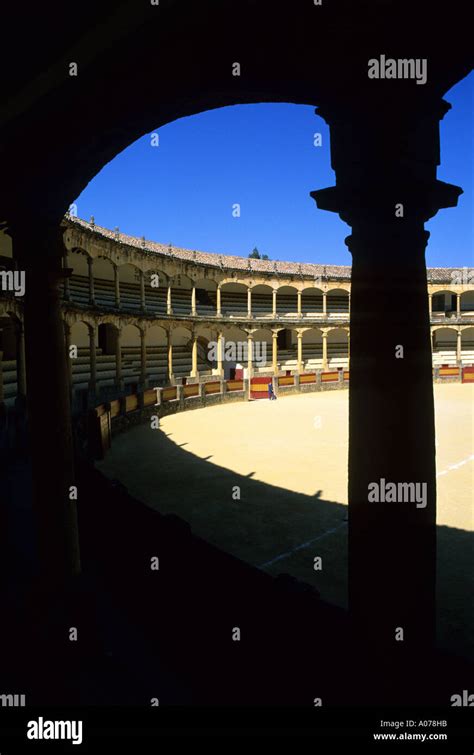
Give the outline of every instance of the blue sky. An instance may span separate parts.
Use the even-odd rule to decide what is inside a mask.
[[[323,120],[315,115],[313,107],[278,103],[226,107],[175,121],[157,130],[160,146],[152,146],[151,134],[144,136],[121,153],[100,172],[75,201],[78,216],[87,220],[93,214],[97,224],[112,228],[118,226],[122,232],[191,249],[247,256],[255,246],[272,259],[343,264],[351,264],[351,257],[343,241],[351,229],[335,214],[319,210],[309,195],[312,190],[334,185],[335,177],[330,165],[329,130]],[[441,164],[438,170],[438,179],[461,186],[464,190],[457,208],[442,210],[425,226],[431,233],[426,259],[430,266],[474,266],[474,196],[473,192],[474,138],[474,77],[472,73],[444,97],[453,106],[441,123]],[[316,131],[322,133],[322,147],[315,147],[312,140]],[[240,218],[232,217],[232,207],[240,203]]]

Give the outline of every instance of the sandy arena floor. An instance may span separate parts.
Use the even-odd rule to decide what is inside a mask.
[[[157,431],[144,424],[115,439],[106,460],[98,465],[108,476],[121,480],[133,495],[164,513],[174,512],[190,523],[194,532],[223,549],[274,574],[286,572],[317,586],[324,599],[346,606],[347,572],[347,501],[348,391],[333,391],[291,396],[274,401],[263,400],[209,407],[165,417]],[[438,637],[442,645],[474,657],[473,575],[474,385],[440,384],[435,385],[438,493]],[[313,560],[316,555],[323,557],[323,571],[313,571]]]

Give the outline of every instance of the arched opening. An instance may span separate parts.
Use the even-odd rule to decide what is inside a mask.
[[[216,315],[217,307],[216,294],[217,288],[217,284],[214,280],[207,278],[200,278],[195,281],[196,295],[196,313],[200,316],[208,316],[212,317]]]
[[[134,324],[125,325],[121,330],[121,345],[122,367],[122,375],[125,386],[131,384],[135,386],[138,384],[138,378],[141,372],[141,338],[140,329]]]
[[[298,361],[297,334],[288,329],[280,331],[277,339],[279,368],[286,371],[296,371],[299,365],[309,371],[322,368],[332,370],[347,366],[348,350],[347,330],[337,327],[322,333],[317,327],[304,332],[302,337],[303,353],[303,364]],[[332,325],[337,325],[349,317],[350,294],[343,287],[348,279],[343,274],[339,277],[334,269],[325,273],[324,282],[340,280],[327,294],[309,285],[298,296],[296,286],[280,286],[276,299],[276,312],[279,317],[299,317],[298,304],[300,299],[302,317],[323,319],[325,314],[333,320]],[[228,280],[222,286],[221,309],[223,316],[249,318],[249,308],[253,317],[270,317],[273,309],[273,299],[270,286],[260,285],[251,287],[251,297],[245,283]],[[191,292],[194,280],[196,311],[201,316],[212,315],[211,305],[215,291],[217,308],[217,297],[216,284],[205,279],[199,280],[184,264],[182,268],[190,274],[190,280],[185,276],[175,276],[171,283],[174,315],[187,317],[192,310]],[[178,358],[178,366],[173,371],[176,377],[185,377],[190,371],[190,355],[185,369],[180,369],[181,356],[178,349],[185,345],[190,352],[190,343],[174,343],[176,337],[172,335],[173,368]],[[219,259],[220,268],[230,277],[245,280],[245,276],[233,272],[233,262]],[[247,274],[246,262],[240,258],[234,263]],[[275,272],[286,273],[284,263],[274,263]],[[289,275],[287,280],[297,281],[298,290],[302,285],[297,276]],[[231,375],[224,360],[224,377]],[[198,336],[198,351],[205,345]],[[250,271],[255,263],[249,262],[247,267]],[[259,371],[254,362],[254,372]],[[242,340],[248,340],[245,333]],[[214,362],[211,369],[217,369]]]
[[[323,338],[322,331],[316,328],[309,328],[303,332],[302,339],[302,349],[304,368],[309,371],[323,368]]]
[[[323,291],[317,288],[310,287],[302,290],[302,303],[301,307],[303,316],[310,317],[321,317],[323,313]]]
[[[470,327],[462,329],[461,334],[461,362],[463,366],[474,366],[474,327]]]
[[[457,331],[452,328],[438,328],[433,331],[433,366],[452,366],[456,364]]]
[[[98,327],[98,346],[102,355],[110,355],[115,354],[118,331],[117,327],[110,323],[100,323]]]
[[[284,328],[278,331],[277,339],[278,349],[278,363],[280,370],[287,372],[290,371],[295,371],[297,368],[297,337],[295,332],[290,328]]]
[[[271,286],[263,284],[259,284],[251,287],[251,297],[252,315],[257,318],[264,317],[271,317],[273,312],[273,290]]]
[[[141,300],[141,295],[140,282],[141,272],[139,268],[135,265],[127,263],[119,266],[118,269],[121,308],[127,311],[139,313],[142,309]]]
[[[227,326],[222,329],[222,352],[224,379],[242,379],[244,376],[244,372],[247,368],[247,333],[242,329],[237,326]]]
[[[119,328],[111,323],[100,323],[97,330],[97,382],[101,389],[107,387],[115,387],[117,380],[117,356],[119,333]]]
[[[298,312],[297,289],[292,286],[281,286],[277,289],[276,306],[276,312],[279,317],[298,317]]]
[[[216,340],[216,332],[200,324],[195,332],[197,344],[197,370],[199,378],[213,374],[216,374],[217,368],[217,361],[212,359],[215,351],[212,347]]]
[[[148,270],[144,274],[144,290],[146,311],[154,314],[158,316],[166,315],[167,311],[167,299],[168,277],[158,266]]]
[[[247,317],[248,311],[248,298],[247,294],[248,288],[244,284],[233,282],[228,282],[221,285],[221,308],[222,314],[231,318],[236,317]]]
[[[83,306],[89,305],[90,301],[89,278],[89,256],[83,251],[78,249],[74,249],[68,253],[67,263],[72,272],[67,284],[63,284],[64,291],[66,291],[66,285],[69,285],[69,297],[73,302]]]
[[[447,290],[438,291],[432,295],[432,313],[434,319],[438,319],[453,316],[456,314],[456,295],[453,291]]]
[[[273,339],[271,330],[265,328],[261,328],[253,331],[253,342],[252,365],[254,374],[258,374],[260,372],[268,372],[269,367],[272,365],[272,347]]]
[[[109,258],[99,256],[94,259],[92,269],[94,280],[94,294],[96,305],[101,308],[107,309],[114,308],[116,304],[115,275],[116,276],[115,266]]]
[[[181,316],[188,316],[191,314],[192,306],[192,290],[193,282],[187,275],[180,274],[170,278],[172,310],[174,315]]]
[[[461,315],[467,317],[469,316],[474,317],[474,290],[468,290],[461,293],[460,300],[460,307]]]
[[[166,330],[162,327],[157,325],[153,325],[147,329],[145,337],[147,360],[147,374],[150,384],[159,386],[167,382],[168,372],[167,335]]]
[[[340,318],[347,319],[349,312],[349,292],[343,289],[332,289],[327,292],[327,313],[329,318]]]
[[[328,365],[329,369],[347,368],[348,364],[348,330],[341,328],[335,328],[328,331],[327,340],[327,347]]]
[[[84,321],[77,321],[71,326],[70,333],[70,345],[77,347],[77,357],[71,359],[72,386],[74,390],[84,390],[88,388],[90,377],[90,354],[89,327]]]
[[[191,330],[180,326],[172,329],[171,333],[172,355],[172,372],[175,378],[181,378],[189,376],[192,370],[191,337]]]

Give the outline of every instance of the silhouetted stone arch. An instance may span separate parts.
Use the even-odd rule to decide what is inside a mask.
[[[59,310],[48,283],[58,255],[57,227],[69,203],[74,201],[101,167],[137,138],[175,119],[215,107],[244,102],[283,101],[310,104],[324,103],[321,111],[331,127],[332,162],[337,185],[314,193],[319,208],[337,212],[353,229],[348,241],[353,256],[352,285],[357,294],[373,289],[366,311],[353,305],[349,438],[349,535],[351,616],[360,631],[358,649],[368,648],[372,659],[386,658],[387,667],[400,675],[391,685],[373,685],[369,697],[405,699],[407,673],[434,640],[435,536],[436,515],[432,381],[424,249],[427,239],[423,224],[442,207],[456,205],[459,190],[435,179],[439,156],[439,120],[446,111],[440,96],[471,69],[472,29],[465,9],[457,1],[440,15],[425,1],[403,7],[394,2],[343,3],[343,24],[339,6],[301,2],[289,17],[287,2],[243,2],[237,14],[232,1],[190,3],[167,2],[165,15],[159,7],[127,1],[103,20],[105,34],[91,34],[96,16],[85,0],[78,34],[70,39],[68,23],[61,14],[51,14],[38,45],[21,45],[23,71],[42,70],[40,97],[31,78],[22,92],[15,85],[2,129],[0,205],[13,230],[14,248],[36,271],[43,296],[25,302],[25,327],[30,329],[27,354],[33,447],[41,448],[47,432],[49,456],[44,466],[35,464],[33,485],[38,503],[49,505],[44,518],[39,517],[41,566],[53,585],[61,575],[77,574],[79,567],[74,509],[64,518],[64,495],[73,459],[69,410],[60,364],[65,363]],[[423,54],[429,61],[429,77],[423,88],[410,81],[374,81],[367,76],[367,61],[373,53],[373,39],[385,39],[385,49],[416,49],[423,38]],[[367,508],[367,482],[381,475],[398,479],[429,481],[429,506],[411,519],[407,512]],[[408,321],[406,359],[395,370],[376,336],[395,339],[402,309]],[[86,61],[73,85],[64,78],[64,60],[51,63],[58,40],[65,41],[65,54]],[[404,653],[397,655],[390,629],[402,614],[408,623]],[[230,50],[238,50],[244,38],[247,42],[241,76],[233,76]],[[401,190],[409,210],[403,224],[386,210],[399,200]],[[49,340],[40,352],[37,312],[42,312],[50,332]],[[60,406],[60,422],[48,433],[49,412],[52,405]],[[58,368],[42,376],[41,358]],[[367,354],[371,354],[379,373],[367,372]],[[457,41],[448,56],[440,38]],[[24,208],[31,208],[31,229],[24,226]],[[157,94],[156,70],[167,70]],[[24,9],[19,5],[15,19],[22,30]],[[407,405],[404,423],[397,424],[401,404]],[[290,37],[298,41],[298,55],[286,42]],[[62,524],[47,530],[55,514]],[[196,39],[205,54],[196,56]],[[65,128],[64,114],[73,113]],[[51,491],[51,479],[59,481]],[[398,556],[403,541],[403,560]]]

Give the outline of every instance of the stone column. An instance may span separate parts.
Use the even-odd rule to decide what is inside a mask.
[[[91,305],[95,305],[95,289],[94,285],[93,266],[93,257],[87,257],[88,270],[89,284],[89,302]]]
[[[272,332],[272,364],[274,376],[278,374],[278,333],[273,331]]]
[[[12,233],[15,255],[26,274],[26,286],[24,302],[24,321],[29,437],[32,454],[32,490],[37,546],[39,586],[50,595],[80,572],[79,541],[77,523],[76,500],[70,497],[70,487],[75,484],[70,398],[68,382],[68,359],[61,308],[61,294],[63,286],[62,258],[64,250],[61,227],[46,223],[43,218],[30,218],[26,228],[24,218],[20,217],[17,224],[12,223]]]
[[[273,289],[272,292],[272,314],[273,318],[276,318],[277,314],[277,289]]]
[[[301,290],[297,290],[297,310],[298,318],[301,318],[302,314],[302,294]]]
[[[145,284],[145,276],[144,272],[141,270],[139,271],[140,281],[140,301],[141,311],[144,312],[146,311],[146,307]]]
[[[456,359],[458,367],[459,366],[461,365],[461,357],[462,333],[461,329],[458,329],[457,334],[456,355]]]
[[[327,347],[327,331],[323,331],[322,336],[322,367],[323,371],[327,371],[328,370]]]
[[[410,667],[412,674],[435,637],[436,525],[436,489],[434,413],[425,251],[428,235],[423,224],[441,208],[456,205],[460,189],[436,180],[436,167],[439,161],[439,120],[447,109],[443,104],[420,98],[398,98],[388,86],[384,105],[368,96],[352,106],[327,106],[319,111],[330,125],[332,162],[336,175],[336,186],[311,193],[320,208],[334,211],[353,228],[346,242],[353,257],[351,281],[351,365],[349,405],[349,595],[350,615],[361,643],[383,664],[390,664],[390,673],[401,675],[400,669]],[[424,494],[421,507],[414,502],[383,502],[383,481],[396,483],[418,483]],[[404,641],[395,641],[397,628],[403,628]]]
[[[253,373],[253,333],[248,333],[247,342],[247,348],[248,352],[247,359],[247,376],[250,381]]]
[[[120,289],[119,270],[118,265],[114,265],[114,278],[115,300],[115,304],[116,308],[120,309],[121,305]]]
[[[429,293],[428,296],[429,312],[429,316],[431,322],[432,314],[432,300],[433,294]]]
[[[116,334],[116,341],[115,345],[116,349],[115,353],[116,371],[116,385],[117,389],[121,391],[124,387],[122,371],[122,361],[121,338],[121,329],[117,327]]]
[[[247,315],[250,319],[252,316],[252,300],[251,289],[249,286],[247,294]]]
[[[96,329],[95,326],[89,326],[89,352],[90,368],[89,389],[90,393],[95,394],[97,391],[97,373],[96,350],[96,341],[95,337],[96,333]]]
[[[197,312],[196,311],[196,288],[194,284],[193,284],[191,292],[191,316],[196,316]]]
[[[172,337],[172,333],[169,329],[167,332],[167,350],[168,372],[168,379],[171,384],[174,378],[173,369],[173,354]]]
[[[304,367],[303,360],[303,333],[299,331],[297,333],[297,356],[298,364],[297,368],[299,373],[303,372]]]
[[[146,338],[146,332],[144,328],[140,330],[140,380],[142,389],[144,389],[148,386],[147,373],[147,361]]]
[[[461,314],[461,294],[459,293],[457,294],[456,295],[456,317],[459,318],[460,318]]]
[[[192,363],[191,376],[196,377],[198,373],[198,343],[197,336],[193,333],[192,348]]]
[[[221,316],[221,287],[222,286],[218,285],[216,291],[216,314],[217,316]]]
[[[171,287],[172,286],[168,285],[167,290],[167,315],[173,315],[172,304]]]
[[[326,318],[327,314],[327,293],[325,292],[323,292],[323,317]]]
[[[224,374],[223,365],[223,335],[222,331],[218,331],[217,352],[217,368],[220,377]]]

